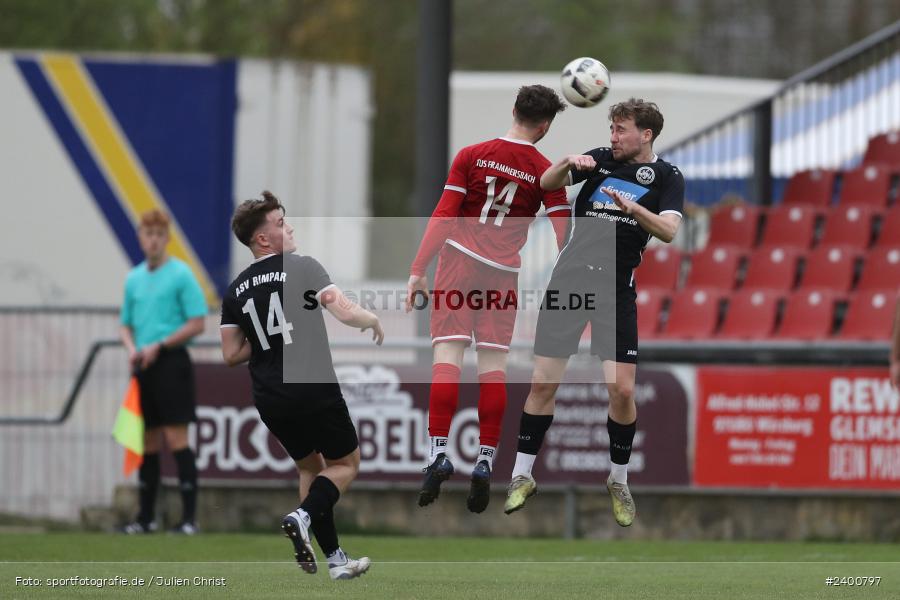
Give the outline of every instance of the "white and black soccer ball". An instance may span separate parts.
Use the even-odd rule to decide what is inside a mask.
[[[567,101],[578,107],[591,107],[600,103],[608,93],[610,86],[610,75],[608,70],[602,62],[589,57],[582,57],[574,60],[567,64],[561,74],[561,90]]]

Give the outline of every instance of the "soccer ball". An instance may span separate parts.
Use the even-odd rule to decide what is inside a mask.
[[[608,93],[610,85],[610,73],[603,63],[595,59],[587,57],[583,57],[574,60],[567,64],[561,74],[561,90],[566,99],[572,104],[578,107],[591,107],[600,103]]]

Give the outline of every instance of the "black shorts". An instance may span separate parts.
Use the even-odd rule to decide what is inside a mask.
[[[162,426],[187,424],[196,420],[196,408],[194,374],[193,367],[187,350],[182,347],[168,350],[161,350],[156,361],[145,370],[138,373],[142,410],[146,430]]]
[[[591,353],[602,359],[625,363],[636,364],[638,355],[637,313],[635,290],[626,279],[613,282],[612,278],[601,277],[585,268],[583,272],[577,270],[553,276],[548,284],[539,314],[535,337],[534,354],[540,356],[566,358],[578,352],[578,346],[586,325],[591,324]],[[615,293],[607,289],[615,285]]]
[[[256,404],[262,421],[294,460],[299,460],[314,452],[320,452],[325,458],[333,460],[341,458],[353,452],[359,446],[357,435],[345,401],[342,397],[310,411],[303,408],[303,399],[297,399],[293,402],[258,400]]]

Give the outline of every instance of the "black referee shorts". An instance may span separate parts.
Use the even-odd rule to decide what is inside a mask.
[[[146,430],[163,426],[187,424],[196,420],[196,409],[194,371],[188,352],[184,347],[172,349],[161,349],[157,359],[152,365],[138,374],[142,410]]]
[[[582,270],[572,270],[552,277],[545,293],[536,327],[534,354],[540,356],[566,358],[578,352],[578,346],[586,326],[591,325],[591,354],[605,360],[625,363],[636,364],[638,356],[637,310],[635,289],[624,279],[613,283],[613,278],[601,276],[586,267]],[[615,292],[609,290],[614,284]]]
[[[359,445],[356,431],[343,396],[320,406],[320,399],[316,399],[317,406],[312,411],[305,408],[304,399],[300,398],[290,402],[282,400],[271,401],[257,399],[256,405],[262,421],[294,460],[300,460],[315,451],[321,453],[326,459],[335,460],[352,453]]]

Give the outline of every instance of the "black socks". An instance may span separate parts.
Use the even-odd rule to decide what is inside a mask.
[[[143,455],[143,460],[139,470],[139,513],[137,519],[138,522],[145,525],[155,520],[155,504],[160,481],[160,462],[158,453],[149,453]]]
[[[197,498],[197,469],[194,454],[189,446],[173,453],[177,468],[179,483],[183,506],[183,515],[182,522],[191,523],[195,521]]]
[[[553,419],[553,415],[533,415],[523,411],[520,421],[520,431],[518,437],[517,451],[526,454],[537,455],[543,442],[545,435],[551,424]]]
[[[624,465],[629,463],[632,445],[636,430],[636,421],[626,425],[619,424],[608,417],[607,424],[609,439],[610,458],[612,463]]]
[[[340,496],[340,492],[331,480],[323,476],[318,476],[312,483],[307,496],[300,506],[311,518],[313,532],[323,552],[328,556],[334,553],[339,547],[338,538],[333,517],[333,508]]]

